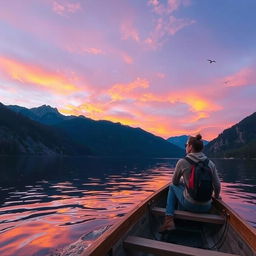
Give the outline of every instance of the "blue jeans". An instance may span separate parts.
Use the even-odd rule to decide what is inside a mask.
[[[166,213],[166,215],[171,216],[173,216],[177,204],[179,210],[184,210],[194,212],[207,212],[209,211],[211,207],[211,203],[204,205],[200,205],[194,204],[188,201],[184,198],[183,192],[185,188],[184,185],[170,185],[169,188],[167,200]]]

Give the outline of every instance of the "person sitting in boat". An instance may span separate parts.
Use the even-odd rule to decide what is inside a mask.
[[[185,146],[186,150],[186,157],[181,159],[177,162],[172,180],[172,184],[169,188],[167,200],[166,213],[164,224],[160,228],[159,232],[169,231],[175,229],[175,224],[173,219],[175,207],[178,205],[178,209],[194,212],[207,212],[211,209],[212,195],[216,198],[220,198],[220,188],[221,190],[220,182],[215,164],[210,160],[206,156],[202,151],[203,149],[203,145],[202,136],[199,134],[194,137],[190,136]],[[183,178],[183,182],[179,181]]]

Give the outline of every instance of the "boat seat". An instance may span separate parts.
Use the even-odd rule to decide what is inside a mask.
[[[196,213],[185,211],[176,210],[174,213],[174,218],[188,220],[202,222],[218,224],[222,224],[226,221],[225,220],[224,216],[214,214],[202,213]],[[155,207],[154,206],[151,210],[153,214],[163,216],[165,215],[165,208]]]
[[[156,255],[167,256],[203,256],[207,255],[208,256],[237,256],[239,255],[216,251],[204,249],[200,249],[186,246],[169,243],[150,239],[140,237],[136,236],[128,236],[123,243],[124,247],[124,248],[132,250],[140,251]]]

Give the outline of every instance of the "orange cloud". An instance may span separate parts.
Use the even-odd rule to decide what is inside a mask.
[[[60,108],[60,112],[67,115],[84,115],[87,117],[95,119],[99,119],[103,116],[101,114],[106,112],[107,108],[106,109],[106,104],[86,102],[78,106],[73,106],[75,105],[69,104],[66,105],[62,108]]]
[[[41,67],[24,63],[8,58],[0,57],[0,70],[10,79],[18,81],[23,84],[29,84],[38,87],[56,92],[60,94],[69,94],[74,92],[78,90],[75,84],[70,83],[68,78],[61,74],[44,69]]]
[[[202,97],[203,96],[196,95],[189,92],[187,93],[182,93],[182,96],[178,96],[176,100],[187,104],[190,105],[192,111],[204,111],[208,112],[220,110],[222,107],[207,99]]]
[[[166,122],[163,117],[159,116],[152,115],[151,113],[146,113],[145,111],[141,111],[136,108],[131,108],[127,107],[127,112],[131,112],[132,114],[133,115],[123,112],[112,114],[108,114],[104,115],[104,119],[109,120],[113,122],[119,122],[125,125],[128,125],[132,127],[139,127],[143,129],[159,136],[169,136],[170,132],[170,123]]]
[[[192,111],[205,111],[207,112],[212,111],[216,111],[221,109],[221,106],[218,105],[198,94],[194,94],[189,91],[186,92],[182,91],[183,92],[172,93],[165,95],[158,95],[150,93],[148,93],[142,94],[139,100],[146,102],[162,102],[179,103],[177,102],[183,103],[189,105]]]
[[[65,114],[71,114],[78,115],[83,114],[88,117],[97,120],[109,120],[113,122],[119,122],[125,125],[128,125],[132,127],[140,127],[145,130],[157,135],[167,138],[172,135],[187,134],[195,134],[199,130],[198,126],[203,126],[196,123],[202,118],[206,118],[210,115],[206,112],[201,112],[185,113],[181,116],[179,118],[175,118],[175,116],[161,115],[156,114],[158,113],[152,113],[150,108],[147,112],[147,107],[143,106],[142,107],[136,103],[129,105],[125,106],[121,104],[120,107],[112,103],[107,104],[103,105],[97,104],[97,105],[86,103],[81,105],[77,107],[71,105],[66,107],[65,109],[61,109],[61,112]],[[189,128],[191,123],[194,123],[195,128]],[[175,108],[175,105],[170,105],[171,108]],[[154,110],[154,107],[151,108]]]
[[[105,121],[106,120],[109,120],[113,122],[122,123],[122,124],[127,125],[134,127],[140,127],[141,124],[132,118],[119,116],[111,115],[108,115],[104,116]]]
[[[64,106],[66,107],[59,110],[64,114],[69,114],[78,115],[82,114],[86,116],[95,120],[108,120],[114,122],[119,122],[125,125],[128,125],[132,127],[139,127],[147,131],[159,136],[166,138],[177,135],[188,134],[194,135],[202,130],[204,136],[204,132],[208,135],[207,139],[214,135],[214,132],[209,132],[204,127],[209,125],[204,125],[199,121],[202,119],[208,118],[209,114],[208,110],[196,112],[186,112],[182,115],[178,117],[165,115],[158,115],[149,111],[146,111],[146,108],[140,108],[136,103],[123,107],[123,112],[118,112],[119,108],[111,104],[112,103],[103,105],[91,103],[85,103],[77,107],[70,105]],[[113,109],[113,113],[115,109],[117,109],[116,113],[111,114]],[[170,107],[175,109],[175,105],[171,105]],[[220,131],[221,127],[217,130]]]
[[[83,103],[78,106],[67,105],[59,111],[65,114],[83,115],[96,120],[102,119],[117,122],[134,127],[139,127],[156,135],[167,138],[173,135],[190,134],[196,134],[209,125],[209,118],[212,113],[223,108],[205,96],[189,91],[174,92],[163,94],[155,94],[148,92],[149,83],[146,79],[138,78],[132,82],[125,84],[126,83],[115,84],[108,90],[99,94],[105,93],[105,97],[89,96],[86,103]],[[211,136],[209,132],[209,137]]]
[[[108,90],[108,94],[111,96],[112,100],[120,100],[124,99],[128,97],[128,93],[130,95],[135,89],[140,88],[148,88],[149,86],[149,82],[145,79],[137,78],[135,81],[128,84],[116,84],[111,88]],[[131,98],[133,98],[132,95]]]

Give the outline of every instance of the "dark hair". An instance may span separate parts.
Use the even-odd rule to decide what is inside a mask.
[[[193,150],[196,152],[200,152],[202,151],[204,146],[203,143],[201,134],[197,134],[195,137],[191,136],[189,137],[188,142],[189,145],[192,145]]]

